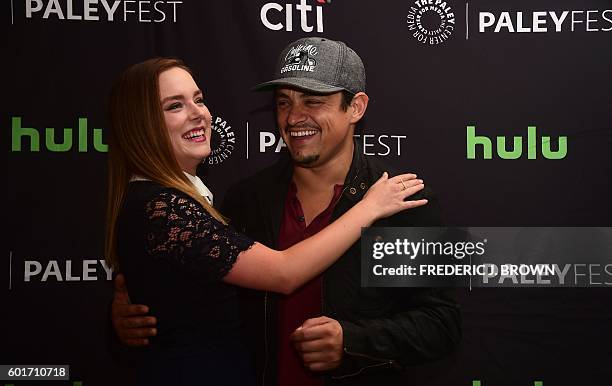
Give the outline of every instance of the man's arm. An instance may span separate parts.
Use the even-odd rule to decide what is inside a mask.
[[[396,313],[390,317],[372,319],[346,320],[336,320],[326,317],[308,319],[292,334],[292,340],[306,367],[313,371],[335,370],[336,375],[347,375],[354,373],[367,366],[386,363],[393,367],[402,367],[427,362],[441,358],[452,351],[461,338],[461,319],[459,309],[455,302],[441,290],[427,289],[423,290],[407,289],[393,289],[397,291],[412,293],[404,295],[402,300],[406,305],[406,311]],[[396,297],[402,295],[394,293]]]
[[[395,304],[393,313],[379,318],[366,318],[354,320],[338,320],[322,317],[307,320],[293,335],[294,344],[302,358],[306,367],[315,371],[335,369],[334,374],[341,376],[355,374],[367,367],[386,364],[390,367],[399,367],[426,362],[441,358],[453,350],[461,338],[461,319],[459,307],[452,297],[450,290],[429,288],[393,288],[385,290],[385,295],[394,299]],[[431,191],[427,191],[421,196],[417,194],[410,198],[427,198],[430,204],[394,217],[391,226],[442,226],[442,219],[437,200]]]
[[[344,354],[343,337],[343,331],[339,321],[323,316],[316,318],[308,319],[297,329],[291,334],[291,339],[306,368],[312,371],[324,371],[336,369],[340,366]]]
[[[403,366],[423,363],[441,358],[448,354],[454,349],[461,339],[461,318],[458,305],[442,289],[394,289],[403,293],[402,301],[405,305],[405,311],[396,313],[388,318],[339,321],[342,328],[344,341],[343,346],[345,356],[342,365],[348,371],[359,363],[363,363],[365,358],[381,362],[388,361],[395,365]]]
[[[124,277],[122,274],[118,274],[114,281],[114,294],[111,306],[111,319],[116,338],[124,345],[132,347],[145,346],[149,344],[149,338],[156,335],[156,318],[152,316],[148,316],[149,308],[145,305],[131,304]]]

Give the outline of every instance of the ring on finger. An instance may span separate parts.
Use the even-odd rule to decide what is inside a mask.
[[[402,190],[406,190],[407,188],[407,187],[404,183],[403,179],[401,179],[400,182],[401,183],[403,188],[402,189]]]

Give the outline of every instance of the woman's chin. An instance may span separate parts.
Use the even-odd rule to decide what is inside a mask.
[[[203,161],[210,156],[211,152],[211,150],[209,146],[206,151],[202,153],[202,158],[201,156],[202,161]]]

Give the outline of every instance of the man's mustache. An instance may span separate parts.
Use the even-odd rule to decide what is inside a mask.
[[[317,125],[313,123],[314,124],[303,124],[292,126],[287,126],[284,131],[286,132],[294,130],[316,130],[321,131],[320,126]]]

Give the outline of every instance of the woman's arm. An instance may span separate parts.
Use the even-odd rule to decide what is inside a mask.
[[[322,272],[333,263],[354,243],[359,239],[362,228],[370,226],[374,221],[394,214],[400,211],[425,205],[428,200],[404,201],[405,198],[423,189],[423,181],[417,179],[415,174],[406,174],[389,178],[386,173],[369,189],[363,199],[337,220],[313,236],[283,251],[276,251],[256,242],[250,249],[242,252],[223,281],[239,286],[288,294]]]

